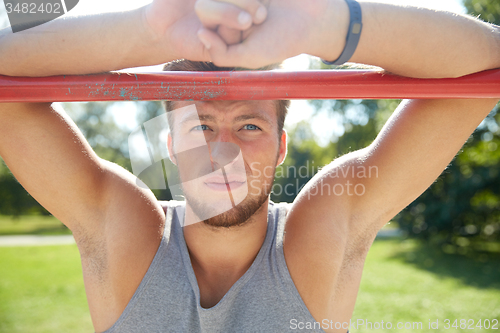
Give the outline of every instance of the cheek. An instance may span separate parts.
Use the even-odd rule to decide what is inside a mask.
[[[253,140],[245,141],[241,140],[238,144],[245,155],[252,159],[261,161],[270,160],[274,159],[279,153],[279,146],[280,142],[275,135],[269,135],[264,135],[260,138]]]
[[[243,156],[247,165],[250,170],[251,177],[260,181],[261,182],[273,182],[274,178],[275,169],[277,160],[277,150],[273,150],[268,152],[264,152],[260,151],[255,154],[250,156],[248,154],[245,158],[245,151],[243,151]]]

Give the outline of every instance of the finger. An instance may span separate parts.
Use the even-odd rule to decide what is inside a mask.
[[[234,45],[228,46],[218,34],[208,29],[200,29],[198,32],[198,36],[200,40],[205,46],[210,56],[212,62],[219,67],[235,67],[258,68],[266,64],[261,64],[261,59],[255,55],[251,57],[245,53],[247,49],[243,44],[239,43]]]
[[[235,29],[232,29],[222,25],[218,27],[216,31],[218,35],[222,38],[225,43],[225,44],[230,45],[236,44],[242,42],[242,37],[243,31]],[[251,30],[251,28],[247,30],[245,30],[245,32]]]
[[[198,0],[195,5],[195,10],[197,15],[204,26],[211,29],[215,29],[219,25],[223,25],[233,29],[244,30],[249,28],[255,22],[261,23],[267,17],[267,11],[264,6],[260,4],[257,0],[225,0],[228,1],[239,2],[237,3],[243,7],[240,7],[231,3],[211,0]]]
[[[203,44],[208,52],[212,55],[213,50],[215,50],[214,54],[227,52],[227,45],[218,34],[209,29],[201,28],[197,34],[199,39]]]
[[[270,0],[216,0],[219,2],[223,2],[231,4],[240,8],[246,11],[252,16],[252,20],[254,24],[259,24],[265,21],[267,17],[267,6]]]

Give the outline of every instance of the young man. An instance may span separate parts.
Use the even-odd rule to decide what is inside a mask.
[[[44,206],[71,229],[80,250],[87,297],[96,332],[202,331],[207,332],[281,332],[294,330],[294,323],[314,323],[314,331],[345,332],[353,311],[366,254],[378,230],[419,195],[437,178],[479,123],[493,107],[497,100],[416,100],[403,102],[369,147],[343,156],[323,168],[299,194],[290,207],[270,204],[268,194],[274,168],[283,161],[286,151],[286,135],[281,129],[276,101],[196,102],[173,102],[173,108],[185,110],[172,116],[173,133],[168,143],[172,161],[179,165],[182,179],[205,175],[208,170],[196,170],[181,153],[197,148],[202,138],[214,160],[209,171],[221,173],[212,179],[205,178],[193,188],[185,187],[187,206],[171,203],[164,210],[149,190],[140,187],[132,174],[97,157],[71,120],[62,111],[45,104],[4,104],[0,106],[0,154],[18,180]],[[56,20],[37,28],[37,34],[28,31],[12,34],[4,30],[0,36],[0,73],[10,75],[80,74],[167,62],[179,58],[213,62],[220,66],[260,67],[305,52],[328,60],[337,59],[345,47],[351,12],[344,0],[272,0],[264,10],[256,0],[204,1],[155,0],[152,4],[135,11],[68,20]],[[351,61],[379,66],[394,73],[416,77],[455,77],[500,66],[500,40],[498,28],[468,17],[423,9],[362,2],[362,34]],[[337,195],[320,189],[348,183],[365,187],[364,195]],[[377,167],[378,177],[366,178],[340,172],[346,168]],[[222,205],[222,193],[234,193],[239,203],[221,213],[209,209]],[[232,159],[217,154],[217,146],[238,147]],[[182,221],[207,213],[205,221],[180,227]],[[181,173],[193,167],[192,175]]]

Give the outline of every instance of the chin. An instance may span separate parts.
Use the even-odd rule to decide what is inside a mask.
[[[213,208],[213,205],[195,200],[190,200],[187,198],[187,203],[204,224],[212,227],[221,228],[227,228],[241,226],[247,223],[251,218],[263,205],[266,201],[268,197],[267,195],[262,195],[262,196],[255,198],[248,197],[234,207],[232,207],[223,213],[217,214],[216,210],[220,212],[220,207]],[[218,215],[213,216],[210,216],[210,211],[211,212]],[[211,217],[203,218],[203,216],[209,216]]]

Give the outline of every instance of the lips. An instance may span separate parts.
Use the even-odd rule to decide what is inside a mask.
[[[221,191],[228,192],[228,188],[229,186],[229,191],[233,191],[245,184],[246,183],[239,183],[241,182],[235,183],[236,182],[232,182],[230,183],[205,183],[205,184],[209,189],[217,191]]]
[[[220,191],[231,191],[235,190],[245,184],[246,184],[246,177],[243,175],[228,174],[227,177],[227,183],[225,178],[221,175],[222,176],[212,176],[207,178],[203,182],[207,187],[213,190]]]
[[[226,179],[227,177],[227,183],[243,183],[247,182],[246,175],[240,175],[229,174],[225,175],[228,177],[221,176],[212,176],[207,178],[203,180],[204,183],[225,184],[226,184]]]

